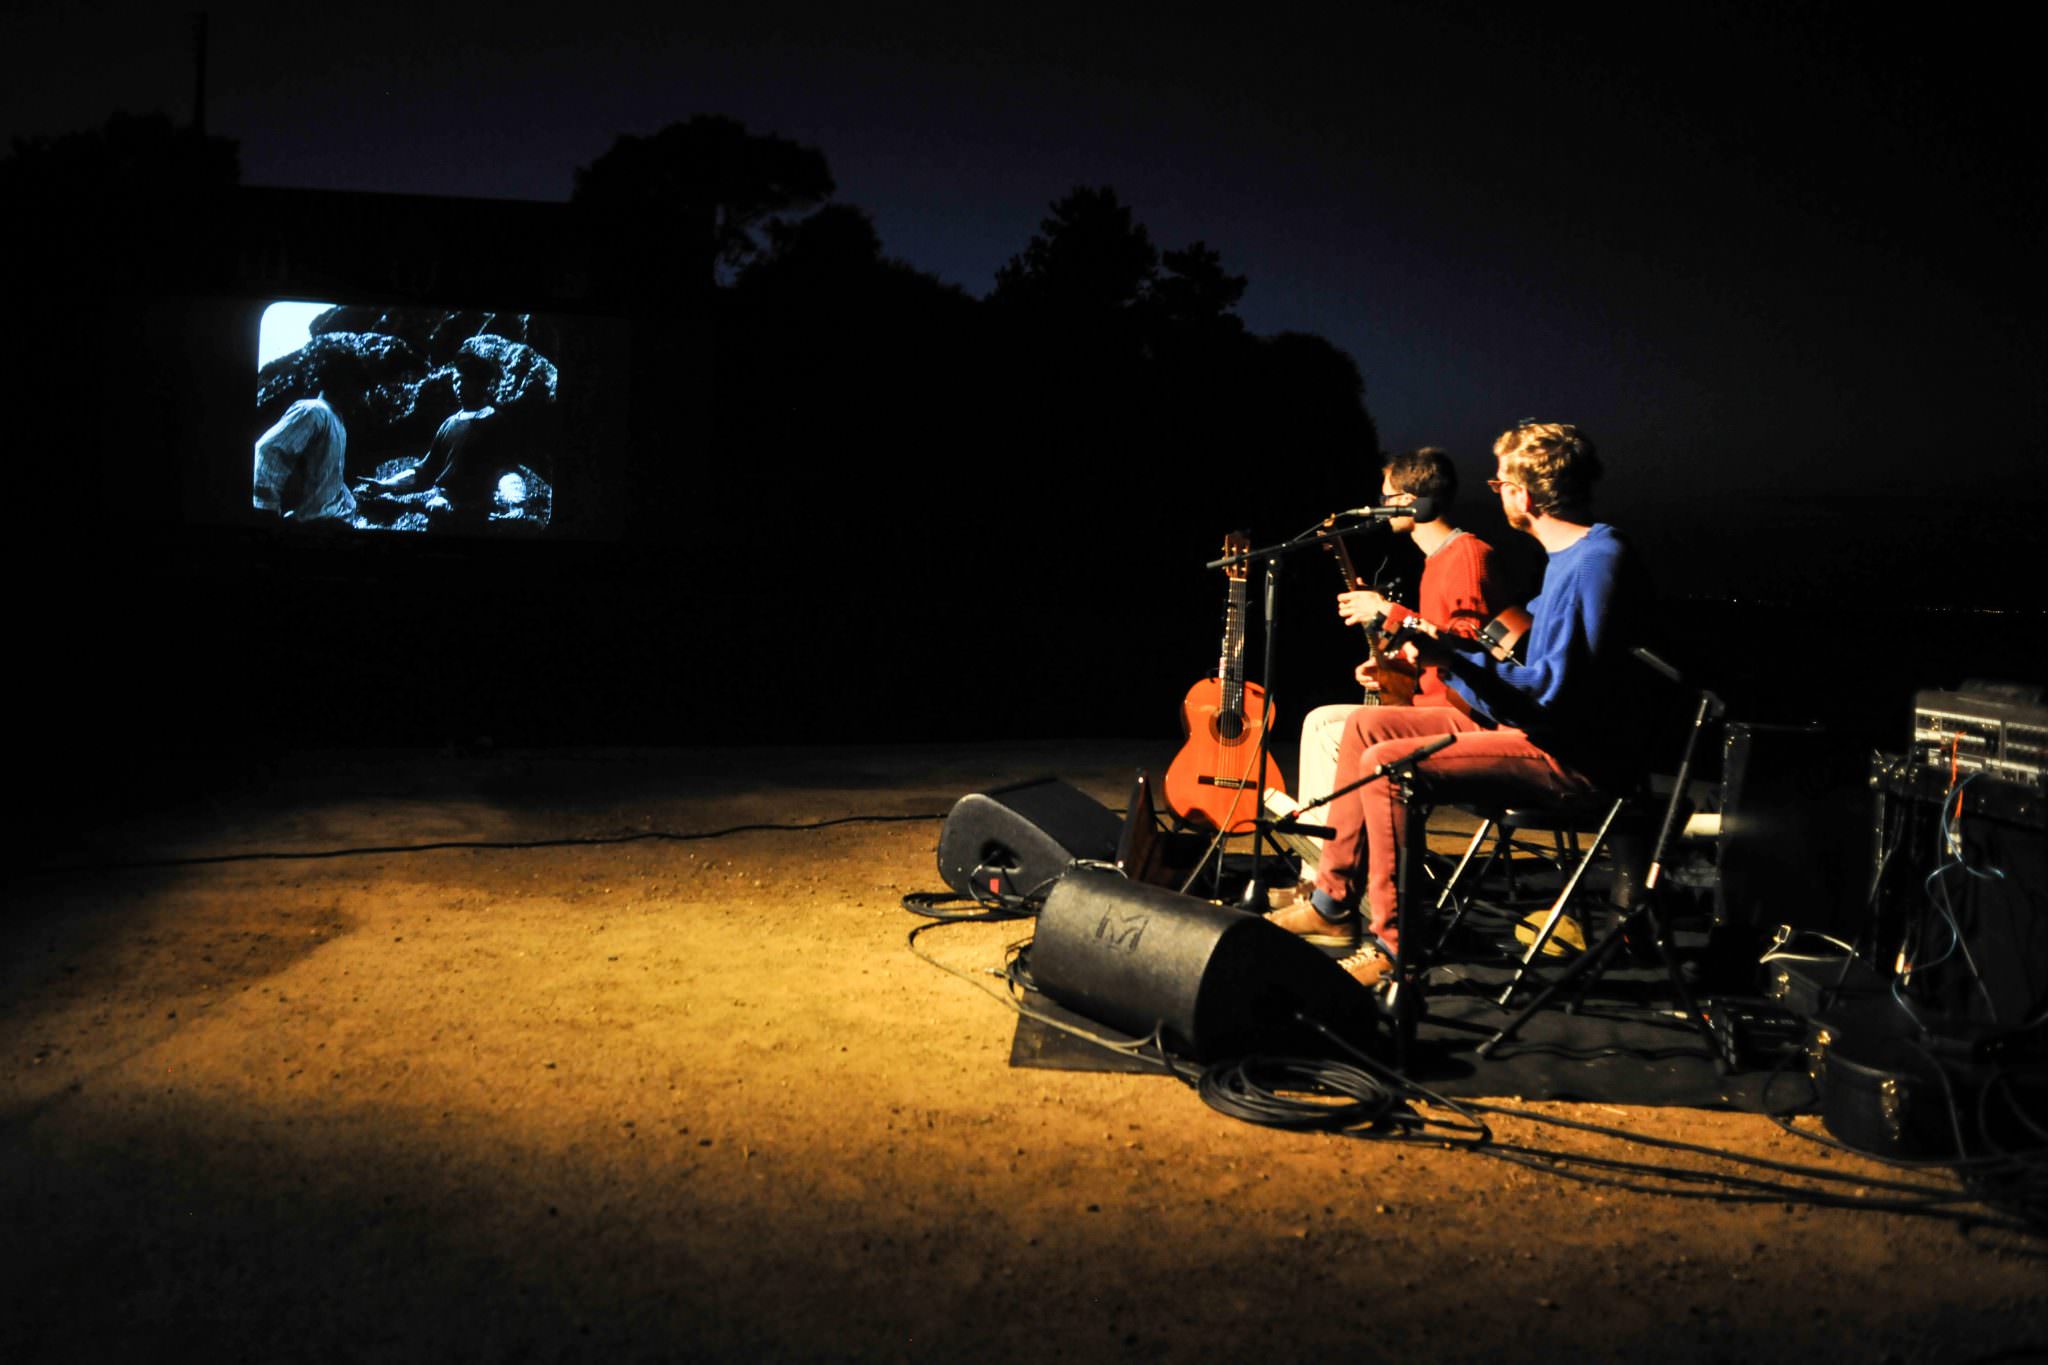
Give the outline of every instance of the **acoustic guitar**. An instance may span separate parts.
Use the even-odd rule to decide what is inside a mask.
[[[1365,691],[1362,704],[1370,706],[1410,706],[1419,683],[1419,673],[1398,653],[1398,646],[1381,630],[1385,619],[1384,615],[1360,624],[1366,635],[1378,685]],[[1325,520],[1317,538],[1336,561],[1345,591],[1374,590],[1375,586],[1358,573],[1349,553],[1347,538],[1333,532],[1335,516]],[[1375,589],[1390,599],[1396,596],[1394,584]]]
[[[1187,741],[1168,768],[1163,785],[1168,805],[1184,819],[1233,834],[1251,830],[1260,809],[1260,788],[1287,791],[1278,765],[1262,749],[1261,741],[1271,717],[1266,714],[1264,688],[1245,680],[1243,663],[1247,568],[1242,560],[1225,568],[1228,585],[1222,646],[1217,675],[1194,683],[1183,700],[1182,719]],[[1241,554],[1251,547],[1247,535],[1233,532],[1222,545],[1226,556]]]

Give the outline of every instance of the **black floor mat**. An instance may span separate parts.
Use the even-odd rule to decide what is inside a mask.
[[[1448,1026],[1451,1020],[1497,1029],[1513,1015],[1492,1003],[1508,976],[1509,968],[1455,964],[1431,972],[1427,1016],[1419,1028],[1406,1070],[1409,1077],[1447,1096],[1565,1100],[1789,1112],[1810,1108],[1814,1095],[1799,1054],[1765,1035],[1744,1050],[1743,1069],[1722,1075],[1707,1044],[1685,1021],[1670,1014],[1669,990],[1660,970],[1617,966],[1605,974],[1598,993],[1572,1014],[1555,1005],[1533,1016],[1516,1035],[1481,1058],[1476,1050],[1486,1035]],[[1036,1012],[1125,1044],[1129,1051],[1111,1051],[1027,1015],[1019,1020],[1010,1058],[1013,1067],[1112,1072],[1160,1071],[1156,1056],[1140,1055],[1138,1042],[1073,1014],[1033,993],[1026,1002]],[[1525,989],[1514,1008],[1530,998]]]

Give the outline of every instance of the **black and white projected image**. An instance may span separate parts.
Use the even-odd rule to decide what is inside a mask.
[[[562,431],[558,404],[560,377],[550,354],[558,349],[559,327],[543,314],[415,308],[382,308],[278,300],[265,308],[259,333],[257,411],[264,429],[254,445],[252,504],[259,511],[298,524],[409,532],[543,530],[551,523]]]

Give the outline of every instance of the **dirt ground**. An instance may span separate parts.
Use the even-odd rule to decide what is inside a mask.
[[[1710,1202],[1587,1186],[1461,1151],[1260,1128],[1221,1116],[1171,1078],[1011,1069],[1013,1020],[994,976],[979,990],[908,952],[902,893],[935,888],[936,819],[604,845],[402,852],[16,876],[0,929],[0,1181],[6,1221],[0,1360],[1160,1359],[1227,1353],[1274,1358],[2014,1361],[2048,1354],[2048,1244],[1923,1218],[1790,1202]],[[741,823],[943,813],[960,794],[1052,771],[1117,805],[1141,749],[1100,744],[933,749],[301,757],[176,812],[96,832],[65,858],[108,860],[712,830]],[[1542,1110],[1876,1178],[1883,1168],[1801,1142],[1746,1114],[1554,1104]],[[971,973],[994,967],[1025,925],[948,925],[925,939],[935,957]],[[1643,1147],[1500,1120],[1500,1139],[1645,1158]]]

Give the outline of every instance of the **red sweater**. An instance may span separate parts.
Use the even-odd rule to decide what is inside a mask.
[[[1508,604],[1505,587],[1494,569],[1494,549],[1474,534],[1459,532],[1426,558],[1419,586],[1419,612],[1395,604],[1389,612],[1385,628],[1392,632],[1409,616],[1418,614],[1440,630],[1475,639],[1483,626]],[[1419,706],[1463,706],[1463,702],[1448,690],[1441,668],[1432,664],[1424,669],[1413,703]]]

